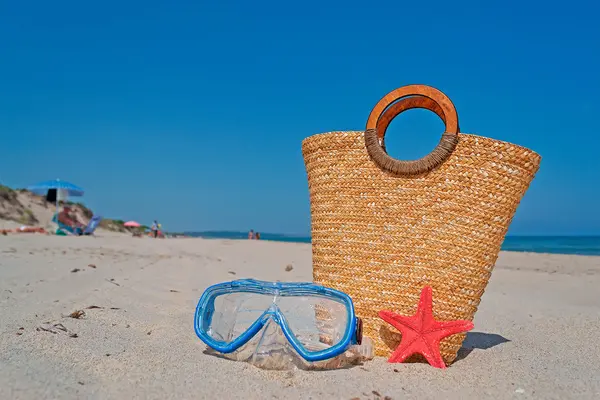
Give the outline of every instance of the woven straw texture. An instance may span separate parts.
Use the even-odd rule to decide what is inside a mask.
[[[431,171],[414,176],[399,175],[381,168],[367,152],[364,131],[322,133],[303,140],[302,148],[309,184],[311,207],[314,281],[344,291],[353,298],[357,315],[364,320],[364,335],[374,340],[377,356],[389,356],[399,343],[401,335],[378,317],[376,312],[386,309],[406,315],[414,315],[422,288],[427,285],[433,287],[433,308],[435,319],[442,321],[462,319],[472,320],[490,276],[509,225],[518,205],[539,167],[541,157],[531,150],[512,144],[474,135],[460,133],[455,147],[447,159]],[[440,345],[442,356],[448,365],[454,360],[465,336],[461,334],[444,339]]]

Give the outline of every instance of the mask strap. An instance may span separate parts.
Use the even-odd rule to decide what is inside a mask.
[[[357,317],[356,320],[357,320],[356,325],[355,335],[358,346],[362,344],[363,327],[363,323],[362,319]]]

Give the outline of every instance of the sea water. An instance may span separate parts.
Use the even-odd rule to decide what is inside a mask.
[[[507,236],[502,246],[502,250],[506,251],[563,254],[586,255],[600,255],[600,236]],[[248,232],[188,232],[188,236],[218,239],[247,239]],[[285,242],[310,243],[312,238],[305,236],[296,236],[277,234],[261,233],[261,240]]]

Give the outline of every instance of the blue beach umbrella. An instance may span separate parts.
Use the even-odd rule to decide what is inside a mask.
[[[28,190],[39,195],[43,195],[47,194],[48,190],[53,189],[65,191],[69,196],[83,196],[85,190],[69,182],[57,179],[55,180],[51,180],[38,183],[29,187]]]
[[[56,209],[58,214],[58,204],[59,198],[58,193],[59,191],[68,195],[69,196],[83,196],[84,190],[80,187],[69,182],[56,179],[42,182],[28,187],[28,190],[35,194],[42,195],[47,195],[48,191],[53,189],[57,191],[56,202]]]

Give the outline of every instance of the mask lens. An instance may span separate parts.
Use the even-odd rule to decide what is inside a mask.
[[[202,327],[206,333],[214,339],[222,342],[229,343],[241,336],[244,332],[248,330],[252,324],[258,320],[269,307],[273,304],[274,296],[251,293],[231,293],[217,296],[214,300],[214,310],[211,321],[204,323]]]
[[[277,305],[285,319],[290,330],[301,345],[309,352],[316,352],[325,350],[339,344],[347,330],[348,318],[348,312],[345,304],[334,299],[316,296],[283,296],[277,298]]]

